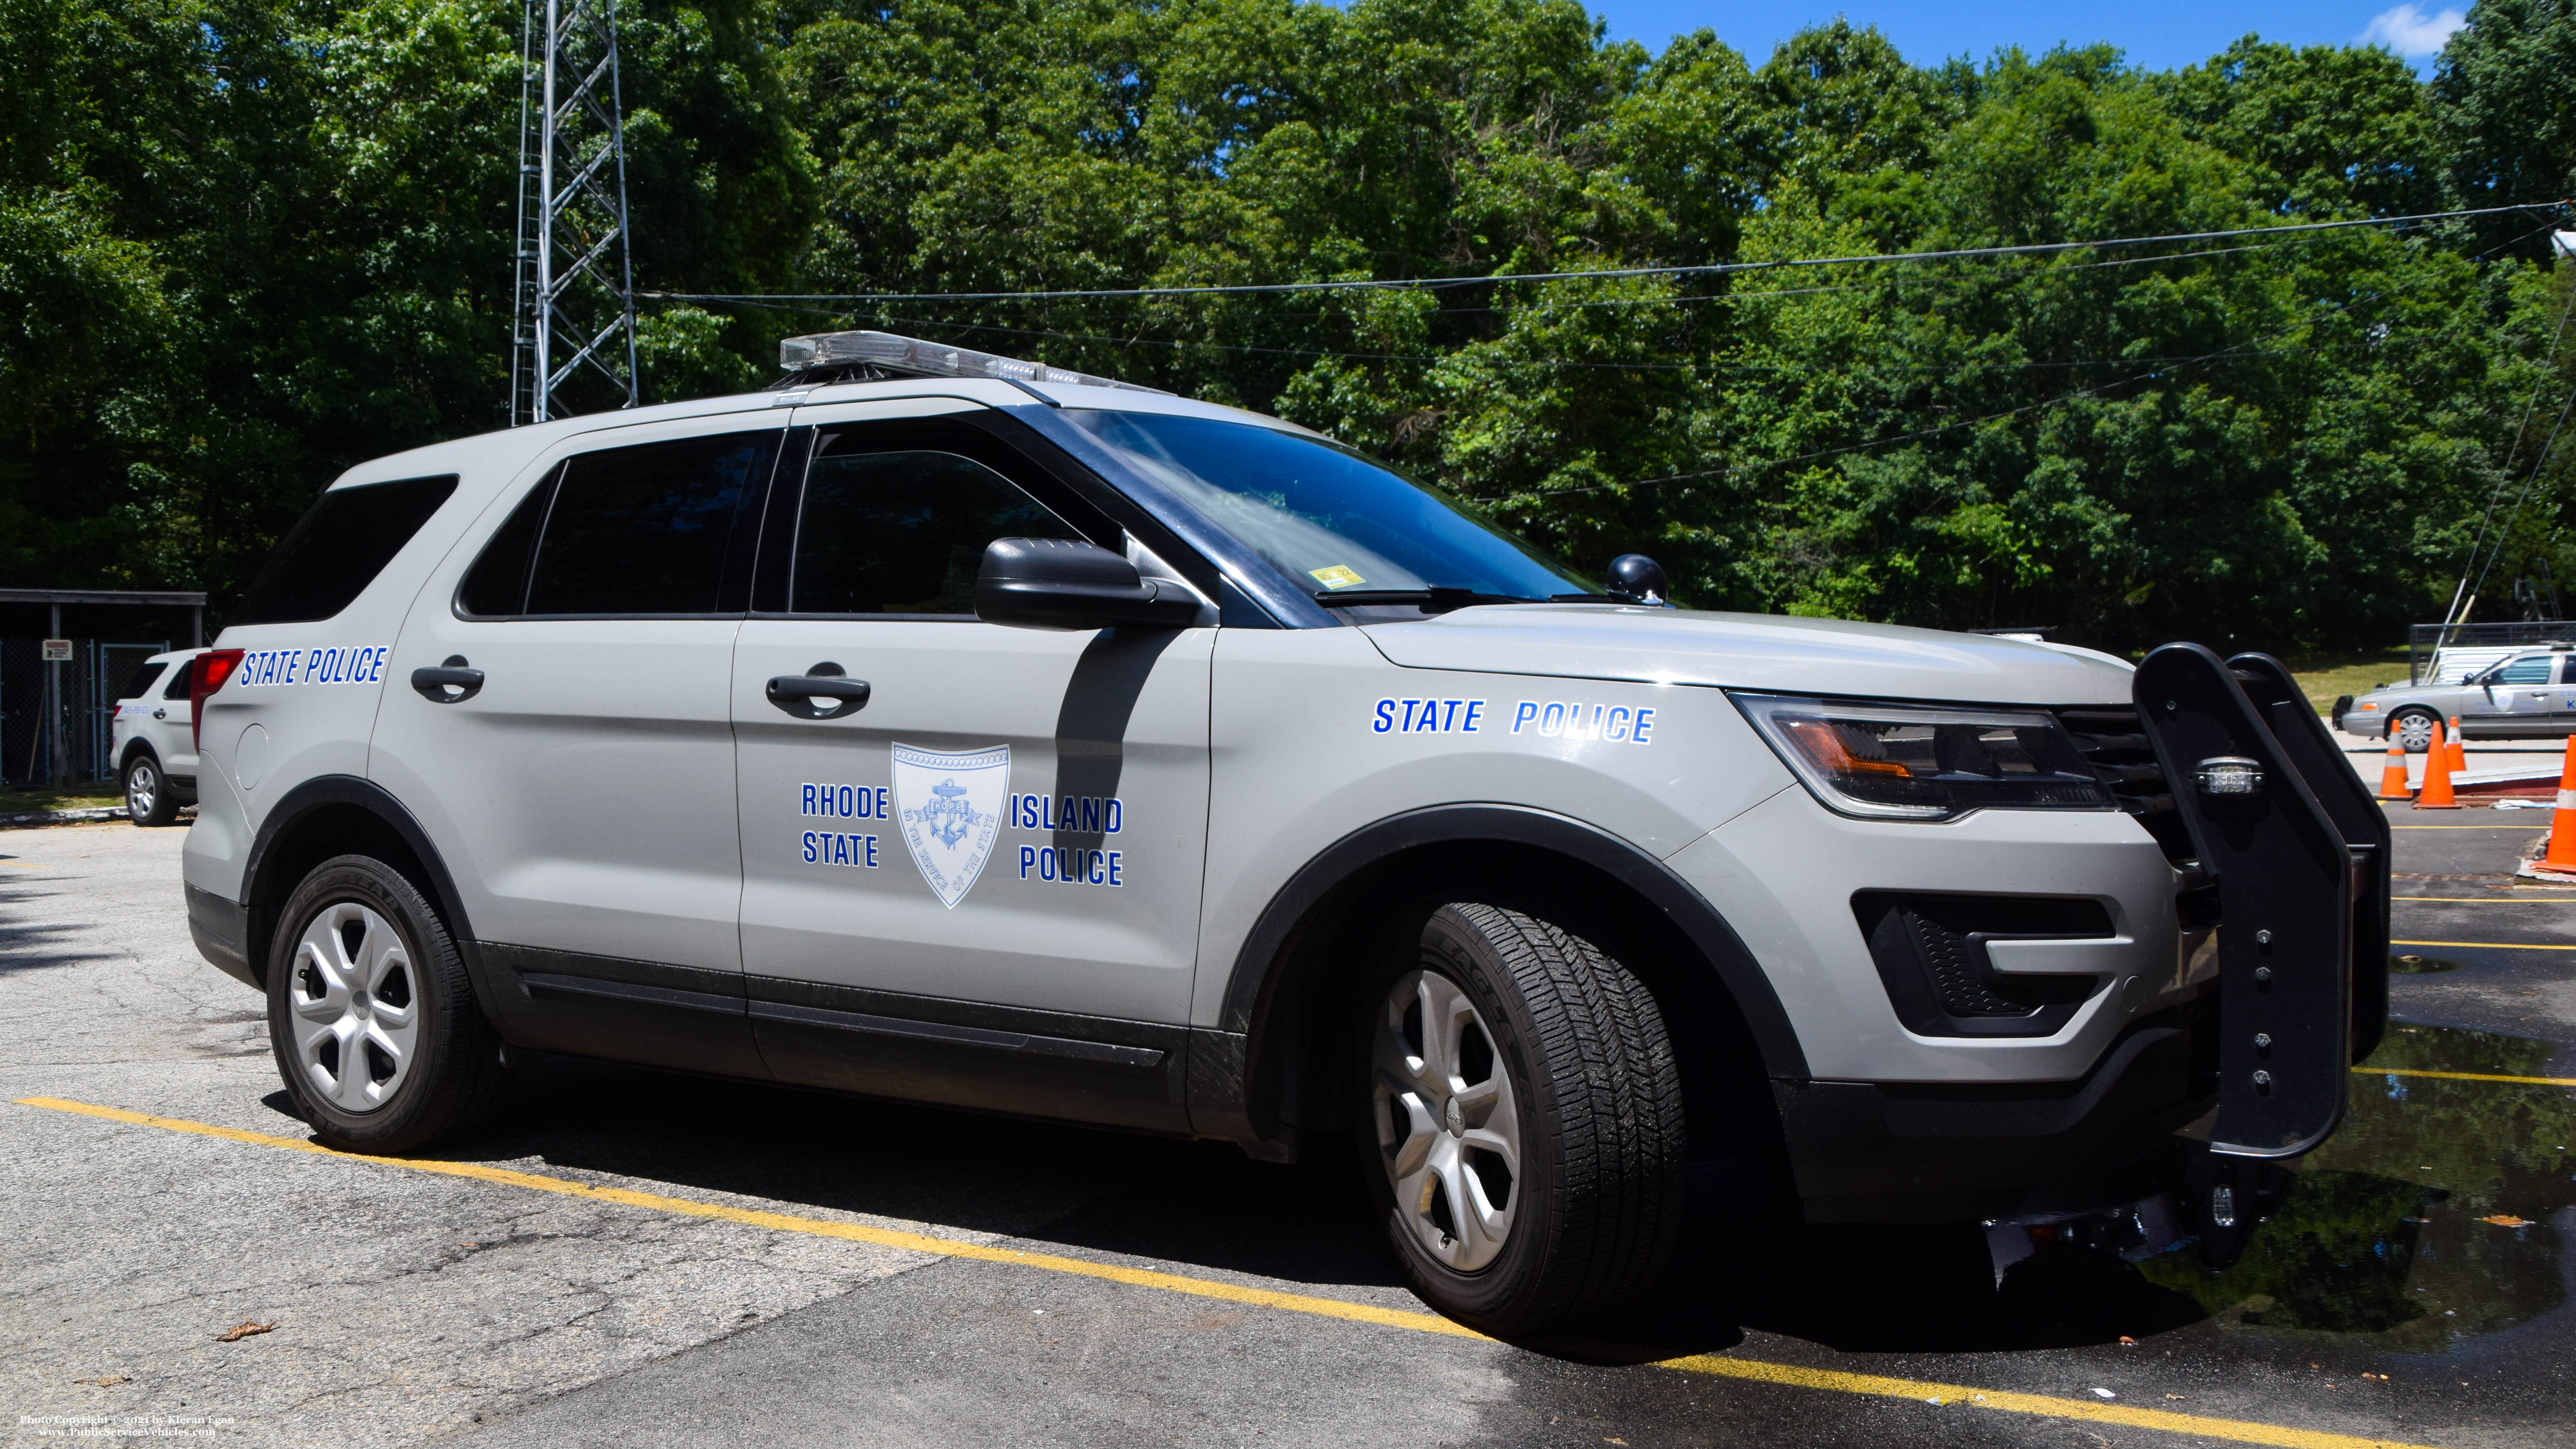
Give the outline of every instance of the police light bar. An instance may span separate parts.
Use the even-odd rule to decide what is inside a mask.
[[[1107,387],[1146,392],[1161,390],[1031,362],[889,333],[863,330],[790,337],[780,344],[780,366],[793,375],[832,369],[871,369],[888,376],[1004,379],[1024,383],[1039,382]]]

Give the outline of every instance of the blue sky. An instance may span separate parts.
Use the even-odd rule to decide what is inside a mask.
[[[1919,65],[1962,54],[1982,58],[1999,47],[2015,43],[2036,54],[2062,41],[2078,44],[2107,41],[2125,51],[2131,64],[2167,70],[2206,59],[2248,31],[2292,44],[2347,44],[2366,37],[2384,42],[2429,75],[2431,56],[2466,7],[2467,0],[2390,4],[2390,0],[2234,0],[2177,0],[2100,10],[2035,0],[1984,0],[1973,5],[1941,0],[1798,0],[1756,4],[1741,0],[1586,0],[1617,38],[1634,39],[1657,51],[1673,36],[1705,25],[1759,66],[1777,43],[1798,29],[1844,15],[1856,25],[1874,24]]]

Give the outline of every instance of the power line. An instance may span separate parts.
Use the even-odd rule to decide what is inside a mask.
[[[2500,557],[2510,530],[2518,520],[2532,487],[2550,459],[2560,431],[2566,423],[2571,410],[2576,410],[2576,390],[2571,390],[2568,400],[2564,405],[2525,480],[2513,510],[2502,528],[2497,531],[2494,545],[2469,596],[2474,598],[2477,591],[2482,590],[2487,575]]]
[[[880,314],[880,320],[893,325],[957,329],[962,335],[986,333],[1102,344],[1119,348],[1143,346],[1363,362],[1403,362],[1434,364],[1465,358],[1464,350],[1439,353],[1348,352],[1319,349],[1279,348],[1200,341],[1116,337],[1045,329]],[[1478,360],[1501,372],[1528,369],[1641,371],[1678,371],[1706,375],[1814,372],[1813,365],[1796,363],[1756,364],[1716,359],[1683,363],[1588,362],[1558,359],[1505,357]],[[2048,362],[1986,363],[1965,361],[1909,363],[1873,362],[1867,370],[1952,371],[1961,369],[1994,372],[2191,363],[2205,360],[2213,354],[2198,355],[2090,358]],[[2254,356],[2285,356],[2357,349],[2381,344],[2367,341],[2247,352]],[[2444,327],[2407,330],[2442,333]]]
[[[2460,582],[2443,620],[2446,626],[2456,622],[2465,601],[2474,600],[2469,578],[2470,568],[2477,567],[2479,589],[2502,549],[2505,539],[2502,533],[2496,534],[2496,552],[2480,567],[2478,560],[2485,547],[2503,489],[2510,480],[2510,470],[2527,433],[2530,419],[2555,367],[2560,344],[2564,338],[2571,316],[2576,316],[2576,296],[2571,296],[2552,335],[2552,341],[2521,418],[2497,486],[2493,489],[2470,553],[2464,564]],[[2517,520],[2522,505],[2521,498],[2527,496],[2531,480],[2527,479],[2512,517]],[[2544,447],[2543,461],[2548,453]]]
[[[1460,356],[1458,351],[1419,354],[1277,347],[1198,340],[1116,336],[940,318],[911,318],[877,310],[872,320],[890,326],[963,329],[963,335],[983,332],[1102,345],[1122,350],[1143,347],[1346,361],[1437,363]],[[1442,308],[1444,316],[1693,302],[1752,301],[1871,289],[1873,283],[1848,283],[1815,287],[1576,301],[1544,301],[1509,307]],[[1588,370],[1707,373],[1808,370],[1801,365],[1785,364],[1764,368],[1743,364],[1590,362],[1560,359],[1512,358],[1494,364],[1505,369]],[[2125,267],[2277,249],[2286,242],[2071,264],[2059,271]],[[1993,371],[2195,362],[2201,358],[2131,357],[2009,364]],[[854,310],[745,295],[730,298],[731,304],[781,312],[801,312],[841,318],[852,318]],[[2344,344],[2254,354],[2279,356],[2346,349],[2369,344]],[[1323,318],[1340,314],[1313,310],[1265,316]],[[2056,273],[2029,273],[2019,280],[2033,280]],[[1918,371],[1951,365],[1917,364]]]
[[[1430,278],[1357,279],[1302,282],[1191,285],[1124,288],[1047,289],[971,292],[908,292],[737,294],[642,292],[637,295],[672,301],[723,302],[842,302],[1064,300],[1104,298],[1265,294],[1371,290],[1430,290],[1509,283],[1685,276],[1712,276],[1801,267],[1911,263],[2059,253],[2076,250],[2280,235],[2429,222],[2570,205],[2560,201],[2376,218],[2085,241],[1814,258]]]
[[[1791,288],[1576,300],[1548,299],[1506,306],[1442,307],[1437,315],[1444,318],[1677,304],[1750,302],[1869,290],[1878,284],[1862,282]],[[878,322],[899,325],[966,327],[1032,336],[1098,342],[1113,346],[1199,347],[1225,351],[1361,359],[1393,358],[1392,354],[1254,347],[1249,345],[1142,338],[1123,338],[938,319],[905,319],[880,311],[872,314]],[[2144,257],[2075,263],[2052,272],[2027,272],[2020,280],[2027,282],[2072,271],[2136,266],[2280,249],[2286,243],[2206,249]],[[793,300],[793,296],[639,293],[665,299],[713,300],[765,310],[847,318],[856,315],[855,309],[808,304]],[[1342,318],[1346,313],[1312,309],[1262,312],[1263,320]]]

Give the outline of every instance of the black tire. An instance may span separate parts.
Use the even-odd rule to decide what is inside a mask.
[[[2412,754],[2424,753],[2429,748],[2430,728],[2440,720],[2433,711],[2422,709],[2401,709],[2390,716],[2386,728],[2391,737],[2399,738],[2406,752]],[[2414,741],[2405,740],[2406,726],[2410,720],[2420,721],[2423,727]]]
[[[139,827],[165,827],[175,822],[181,801],[152,751],[145,749],[137,752],[127,762],[124,773],[124,790],[130,818]]]
[[[498,1037],[482,1015],[453,939],[432,904],[399,872],[371,856],[343,855],[323,861],[302,880],[280,911],[267,965],[268,1016],[274,1056],[296,1110],[323,1144],[343,1150],[382,1153],[410,1152],[472,1132],[498,1107],[507,1083]],[[369,911],[390,928],[403,958],[383,957],[380,979],[341,996],[370,1011],[372,1000],[392,1002],[400,979],[401,1008],[413,1014],[407,1053],[382,1101],[351,1107],[333,1099],[333,1083],[351,1082],[357,1055],[371,1050],[361,1037],[351,1065],[339,1062],[336,1045],[322,1047],[309,1062],[297,1034],[299,1004],[314,1010],[304,1021],[316,1024],[329,1009],[329,985],[303,954],[308,931],[327,930],[326,912],[358,919],[360,939],[372,946],[374,926],[363,921]],[[380,1054],[368,1063],[371,1077],[377,1064],[395,1060]]]
[[[1363,1170],[1407,1275],[1426,1302],[1464,1324],[1501,1337],[1530,1336],[1596,1319],[1651,1287],[1673,1258],[1683,1221],[1686,1133],[1679,1065],[1656,1001],[1635,975],[1593,943],[1544,918],[1502,906],[1470,900],[1407,912],[1364,983],[1359,1077]],[[1394,1196],[1401,1146],[1379,1078],[1377,1033],[1420,1030],[1397,1003],[1418,971],[1461,987],[1490,1043],[1491,1066],[1475,1051],[1478,1069],[1507,1073],[1519,1124],[1521,1169],[1507,1190],[1513,1216],[1496,1257],[1471,1272],[1442,1261],[1422,1239],[1424,1214],[1408,1214]],[[1469,1141],[1453,1115],[1444,1130]]]

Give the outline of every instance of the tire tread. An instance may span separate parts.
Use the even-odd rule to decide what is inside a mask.
[[[1536,1030],[1526,1065],[1542,1116],[1541,1136],[1553,1139],[1559,1164],[1549,1183],[1556,1210],[1544,1215],[1553,1239],[1543,1245],[1535,1292],[1493,1325],[1521,1333],[1595,1317],[1642,1293],[1670,1260],[1682,1227],[1685,1134],[1680,1068],[1659,1007],[1642,981],[1594,942],[1529,912],[1486,902],[1451,902],[1441,909],[1482,940],[1503,969]]]

